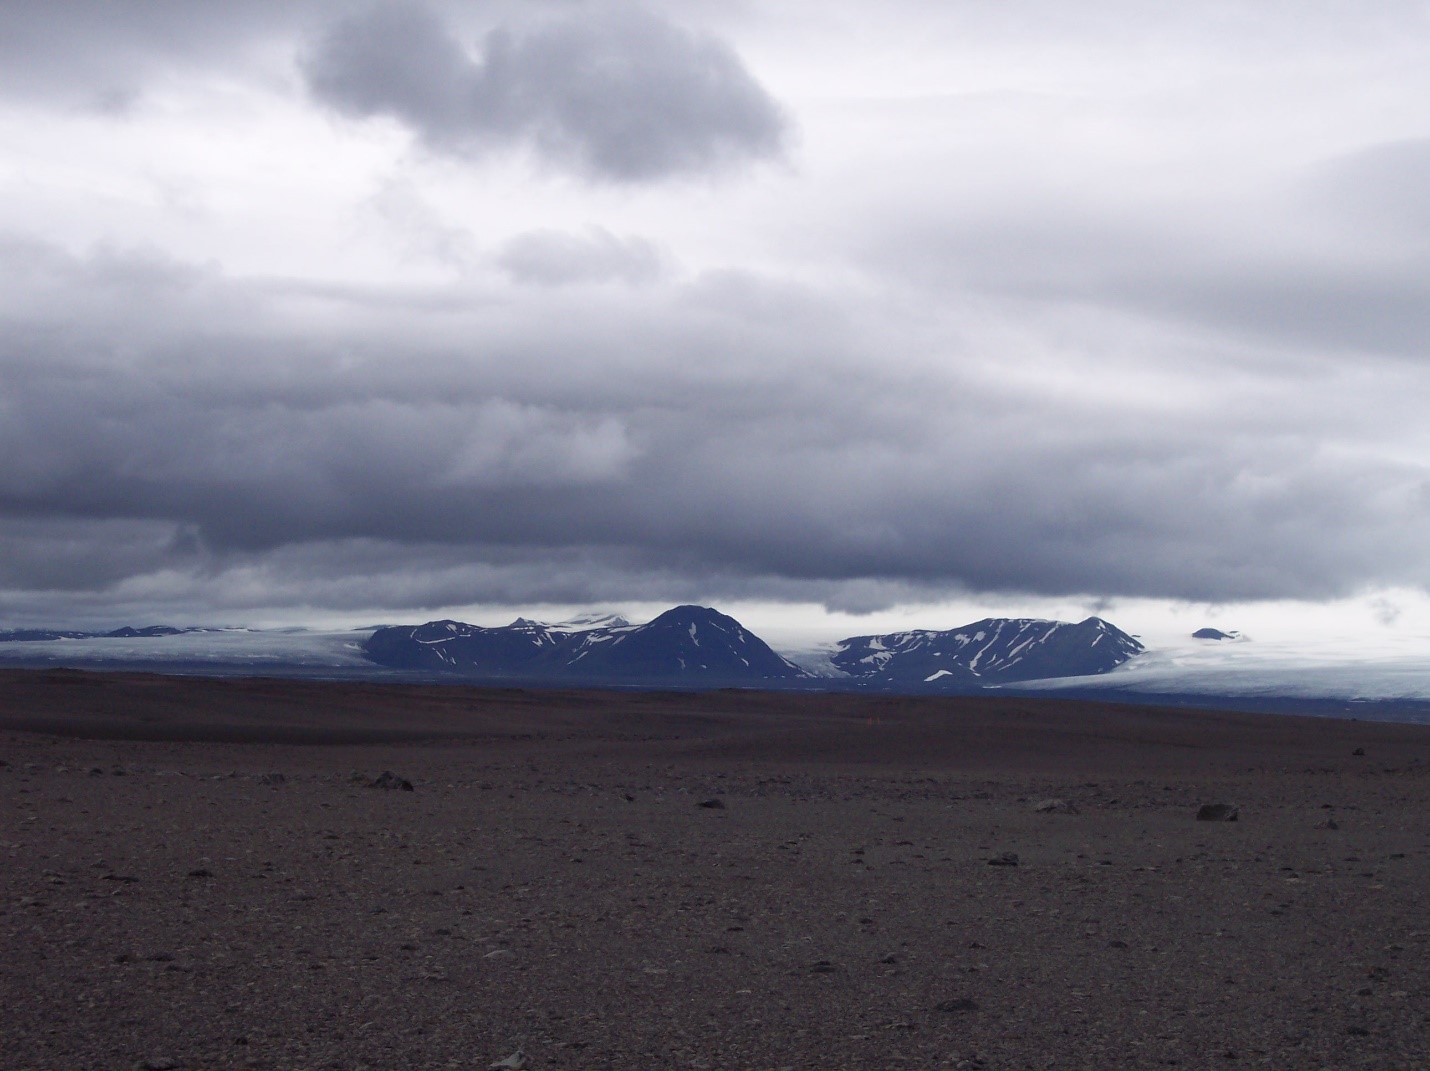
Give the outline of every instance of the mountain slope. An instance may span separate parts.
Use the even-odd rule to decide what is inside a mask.
[[[918,630],[879,636],[853,637],[840,642],[830,662],[851,677],[868,682],[902,686],[923,685],[945,689],[1104,673],[1144,650],[1140,642],[1100,618],[1091,617],[1077,624],[1035,619],[989,618],[949,631]]]

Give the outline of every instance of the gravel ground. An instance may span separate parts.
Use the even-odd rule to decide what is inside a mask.
[[[5,1068],[484,1068],[519,1052],[529,1068],[1426,1068],[1430,1037],[1430,730],[1420,727],[1027,703],[773,696],[583,695],[8,674],[0,682],[0,1064]],[[1236,822],[1197,821],[1206,802],[1235,803]]]

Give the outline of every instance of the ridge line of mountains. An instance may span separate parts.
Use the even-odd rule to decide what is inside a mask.
[[[1144,651],[1142,642],[1097,616],[1075,623],[1027,618],[986,618],[952,630],[916,630],[850,637],[838,642],[817,667],[802,665],[780,654],[735,619],[708,607],[682,604],[639,626],[612,614],[589,614],[556,625],[520,618],[505,626],[487,627],[449,620],[375,628],[354,650],[372,668],[431,677],[528,684],[647,686],[846,688],[942,693],[977,691],[987,687],[1106,673]],[[32,641],[159,638],[219,630],[153,625],[100,631],[33,629],[0,630],[0,643]]]
[[[362,647],[370,662],[392,669],[488,679],[543,680],[587,684],[695,683],[704,686],[797,686],[803,683],[832,683],[782,656],[733,618],[707,607],[685,605],[672,608],[643,626],[612,617],[551,625],[519,618],[507,626],[485,627],[450,620],[378,628]],[[1050,678],[1097,675],[1114,668],[1145,650],[1140,641],[1099,617],[1075,623],[1023,618],[988,618],[949,631],[921,630],[846,638],[838,643],[829,661],[846,683],[905,691],[952,692]]]
[[[35,628],[27,629],[0,629],[0,642],[43,642],[70,639],[124,638],[150,638],[180,635],[188,633],[219,631],[205,628],[180,628],[163,625],[140,627],[126,626],[107,631],[84,631]]]

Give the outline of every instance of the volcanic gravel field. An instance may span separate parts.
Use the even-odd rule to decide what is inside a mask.
[[[1430,727],[1008,699],[926,699],[762,693],[564,692],[0,671],[0,1058],[4,1069],[207,1068],[488,1069],[1186,1068],[1426,1068],[1430,1060]],[[1233,804],[1236,821],[1198,821],[1199,807]]]

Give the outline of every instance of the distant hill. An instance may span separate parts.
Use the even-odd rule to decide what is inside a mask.
[[[1139,641],[1097,616],[1075,623],[1019,618],[988,618],[949,631],[918,630],[882,635],[854,637],[840,642],[830,662],[854,679],[896,687],[958,690],[1041,679],[1100,674],[1116,667],[1144,650]]]
[[[1218,641],[1238,638],[1240,634],[1237,632],[1227,632],[1211,627],[1204,627],[1192,633],[1192,637],[1197,639],[1216,640]]]

